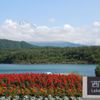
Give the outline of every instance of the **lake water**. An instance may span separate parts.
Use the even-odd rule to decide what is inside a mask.
[[[0,73],[14,73],[29,72],[40,72],[38,73],[42,72],[46,72],[59,73],[66,73],[73,72],[78,73],[82,75],[91,76],[95,76],[95,71],[94,71],[96,67],[96,65],[92,64],[29,64],[31,65],[25,64],[0,64]]]

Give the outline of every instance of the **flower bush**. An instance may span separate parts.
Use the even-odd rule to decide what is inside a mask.
[[[13,96],[18,95],[22,96],[25,95],[32,95],[39,96],[41,95],[46,96],[50,94],[53,96],[57,95],[61,96],[65,95],[72,96],[81,96],[82,92],[82,77],[80,75],[74,74],[72,73],[67,75],[61,74],[47,74],[41,73],[43,74],[37,73],[38,74],[34,73],[21,73],[19,74],[0,74],[0,95],[9,96],[9,95]]]
[[[100,77],[100,65],[98,65],[95,70],[95,75],[98,77]]]

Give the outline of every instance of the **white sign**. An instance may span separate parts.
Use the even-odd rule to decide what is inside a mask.
[[[94,100],[97,98],[100,100],[100,77],[83,77],[83,98],[90,98],[90,99],[94,98]]]

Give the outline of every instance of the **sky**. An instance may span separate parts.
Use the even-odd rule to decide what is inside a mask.
[[[0,0],[0,39],[7,39],[21,41],[65,41],[83,44],[94,45],[100,45],[100,0]]]

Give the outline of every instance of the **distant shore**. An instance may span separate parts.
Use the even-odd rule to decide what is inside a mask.
[[[13,64],[99,64],[100,62],[100,46],[91,46],[89,47],[63,47],[65,48],[57,47],[40,47],[26,48],[22,49],[24,48],[19,49],[15,48],[17,49],[1,49],[0,52],[0,63],[3,63],[8,64],[6,63]]]

